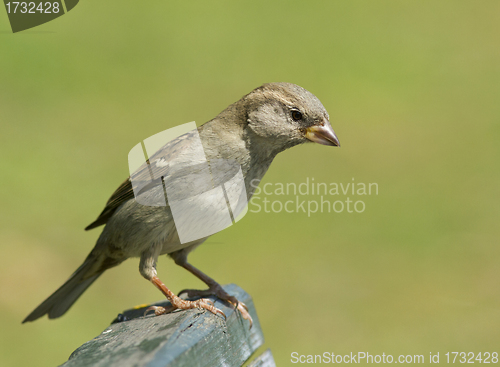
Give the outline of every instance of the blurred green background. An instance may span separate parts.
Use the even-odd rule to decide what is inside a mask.
[[[263,182],[302,182],[313,176],[316,182],[376,182],[380,194],[364,197],[366,212],[358,214],[250,213],[236,225],[212,237],[191,255],[190,261],[221,283],[237,283],[253,296],[266,339],[278,365],[289,365],[291,352],[303,354],[366,352],[373,354],[421,354],[455,352],[499,352],[500,336],[499,158],[500,116],[500,3],[496,1],[402,1],[219,2],[136,2],[83,0],[70,13],[50,23],[12,35],[6,13],[0,10],[0,147],[1,151],[0,366],[52,366],[63,363],[74,349],[100,333],[119,312],[134,305],[161,299],[161,294],[140,276],[135,258],[104,274],[63,318],[20,325],[23,318],[65,281],[89,253],[102,229],[86,232],[82,229],[97,217],[111,193],[128,174],[127,154],[134,145],[157,132],[194,120],[200,125],[263,82],[291,81],[315,93],[326,107],[342,144],[340,149],[311,144],[294,148],[278,156]],[[159,276],[174,291],[203,284],[165,257],[158,264]]]

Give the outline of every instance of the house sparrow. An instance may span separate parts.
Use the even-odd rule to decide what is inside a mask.
[[[171,308],[150,307],[158,315],[177,309],[203,308],[215,314],[225,315],[210,300],[202,298],[194,301],[181,299],[165,286],[157,276],[156,263],[159,255],[167,254],[178,264],[207,284],[208,290],[183,290],[189,297],[214,295],[238,308],[244,319],[252,321],[245,305],[229,294],[214,280],[187,262],[188,254],[206,240],[208,236],[183,243],[179,237],[168,202],[162,206],[141,205],[139,198],[164,194],[165,187],[162,179],[138,192],[132,181],[133,174],[114,192],[100,215],[86,230],[105,225],[96,245],[83,263],[64,284],[22,321],[33,321],[47,314],[50,319],[62,316],[91,284],[106,270],[119,264],[130,257],[140,257],[140,274],[155,285],[171,303]],[[331,146],[340,146],[339,141],[330,125],[328,113],[316,96],[299,86],[287,83],[269,83],[257,88],[228,107],[212,120],[164,145],[150,158],[148,163],[155,161],[158,166],[169,168],[172,162],[189,159],[197,148],[195,143],[200,141],[209,166],[212,161],[221,160],[236,161],[242,175],[248,201],[256,188],[250,184],[254,179],[261,180],[277,154],[296,145],[310,141]],[[144,165],[137,172],[139,178],[147,172]]]

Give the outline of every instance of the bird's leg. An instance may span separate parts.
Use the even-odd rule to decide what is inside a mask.
[[[190,272],[210,287],[205,290],[201,290],[187,289],[183,290],[178,294],[186,293],[189,298],[194,297],[200,297],[214,295],[220,299],[231,304],[238,309],[244,319],[249,320],[251,329],[253,322],[247,307],[244,303],[238,301],[235,297],[228,294],[216,281],[187,262],[185,258],[179,261],[174,257],[175,262]]]
[[[211,300],[203,298],[195,301],[184,300],[177,296],[165,286],[163,282],[157,277],[155,266],[156,262],[158,249],[152,248],[151,249],[142,254],[140,264],[140,271],[143,276],[154,284],[165,296],[171,302],[171,307],[166,308],[158,306],[151,306],[145,311],[145,315],[148,311],[154,310],[156,316],[170,312],[176,309],[190,309],[194,308],[205,309],[216,315],[219,314],[225,318],[225,314],[220,310],[216,308]]]
[[[170,312],[176,309],[190,309],[194,308],[205,309],[211,312],[216,315],[219,314],[225,318],[225,314],[220,310],[216,308],[211,300],[202,298],[195,301],[184,300],[177,296],[165,286],[163,282],[162,282],[156,275],[152,277],[151,281],[165,296],[171,303],[172,306],[168,308],[157,306],[152,306],[147,309],[146,313],[152,310],[154,310],[156,316],[166,313]]]

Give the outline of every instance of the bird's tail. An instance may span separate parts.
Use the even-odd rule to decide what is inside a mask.
[[[90,255],[85,261],[71,276],[66,282],[32,312],[23,320],[23,323],[30,321],[33,321],[47,314],[50,319],[59,317],[68,311],[68,310],[90,285],[103,273],[106,268],[102,268],[97,263],[96,258]],[[98,270],[96,272],[96,266]]]

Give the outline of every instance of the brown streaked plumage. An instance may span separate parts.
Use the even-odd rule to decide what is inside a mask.
[[[158,256],[167,254],[178,264],[206,283],[209,288],[203,291],[191,290],[184,291],[190,296],[200,296],[215,295],[224,301],[234,304],[245,318],[252,322],[245,305],[226,293],[218,283],[187,262],[188,253],[205,241],[207,237],[181,244],[169,205],[153,207],[139,204],[135,198],[130,178],[122,183],[112,195],[98,218],[85,229],[89,230],[105,224],[105,226],[95,246],[83,263],[63,285],[33,311],[23,322],[33,321],[47,314],[50,319],[62,316],[88,287],[106,270],[117,265],[131,257],[140,257],[140,274],[154,284],[172,303],[172,309],[204,308],[215,314],[223,314],[207,299],[192,301],[182,300],[165,286],[157,276],[156,263]],[[339,142],[330,124],[328,114],[319,100],[311,93],[297,85],[285,83],[269,83],[261,86],[228,107],[217,116],[197,129],[207,161],[233,160],[241,167],[248,200],[252,197],[255,188],[249,182],[261,179],[278,153],[296,145],[311,141],[326,145],[339,146]],[[189,157],[194,147],[195,132],[190,132],[171,141],[157,151],[149,160],[153,162],[164,160],[159,175],[166,175],[172,162],[183,157]],[[163,195],[163,188],[159,180],[144,188],[140,195]],[[149,180],[147,165],[143,164],[133,176]],[[154,312],[158,315],[170,310],[156,308]]]

